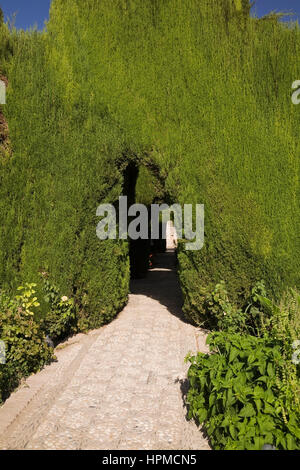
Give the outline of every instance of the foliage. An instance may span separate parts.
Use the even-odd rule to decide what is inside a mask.
[[[268,315],[269,321],[266,328],[264,330],[264,334],[267,334],[272,337],[283,342],[284,341],[289,344],[296,340],[300,340],[300,297],[299,292],[293,289],[289,289],[284,295],[278,307],[274,302],[270,302],[268,298],[261,296],[258,297],[261,307],[268,311]]]
[[[2,292],[0,294],[0,337],[6,347],[6,364],[0,364],[0,402],[6,398],[9,394],[18,384],[22,377],[27,376],[32,373],[36,372],[52,359],[52,350],[45,344],[45,336],[38,323],[34,320],[32,307],[37,307],[37,302],[34,296],[33,284],[21,288],[22,294],[12,298],[9,297]]]
[[[9,394],[19,383],[22,378],[39,370],[53,358],[52,349],[47,346],[46,334],[56,343],[78,330],[83,331],[89,327],[89,322],[84,316],[77,313],[74,299],[70,299],[66,296],[61,296],[57,288],[51,284],[48,278],[48,273],[44,272],[42,274],[44,293],[44,299],[39,298],[36,292],[37,285],[33,283],[27,283],[17,289],[18,294],[13,297],[9,296],[2,291],[0,295],[0,339],[4,342],[6,349],[6,364],[0,365],[0,402],[6,398]],[[44,306],[46,310],[46,315],[42,311]]]
[[[249,298],[244,300],[244,305],[238,308],[235,303],[230,300],[225,281],[221,281],[212,288],[209,286],[199,286],[197,293],[196,301],[193,306],[193,315],[191,315],[191,310],[188,310],[188,316],[192,317],[193,322],[199,326],[203,326],[209,329],[221,330],[235,332],[247,332],[255,335],[259,335],[259,329],[265,330],[265,322],[272,316],[264,307],[267,302],[271,302],[266,297],[265,285],[263,281],[257,282],[251,290]]]
[[[162,191],[161,184],[156,175],[151,172],[146,166],[140,166],[139,173],[137,179],[135,191],[135,196],[136,202],[144,205],[149,206],[153,203],[157,203],[156,199],[163,196]]]
[[[211,329],[225,330],[230,329],[233,331],[246,329],[246,314],[229,301],[227,289],[224,281],[222,281],[216,285],[212,291],[207,287],[199,287],[198,292],[198,296],[199,308],[197,314],[193,319],[196,324],[207,327]]]
[[[47,313],[41,322],[41,326],[47,335],[54,341],[60,340],[77,331],[77,314],[73,299],[70,299],[66,296],[61,296],[57,288],[51,284],[49,280],[44,275],[44,290],[46,294],[44,299],[48,305]]]
[[[0,75],[5,75],[6,73],[8,64],[10,59],[13,52],[13,39],[8,27],[3,21],[4,18],[2,10],[0,6]]]
[[[97,206],[102,202],[115,202],[122,192],[124,180],[120,161],[135,159],[141,165],[151,162],[155,165],[172,201],[182,203],[205,203],[205,248],[199,252],[180,251],[179,257],[181,282],[187,315],[197,316],[199,285],[211,286],[225,278],[229,297],[241,307],[256,279],[265,279],[268,290],[278,298],[287,286],[299,286],[298,254],[299,250],[299,109],[291,104],[291,85],[300,73],[299,61],[300,35],[298,28],[288,28],[276,21],[261,21],[247,16],[249,1],[209,0],[126,1],[54,0],[51,5],[50,20],[44,32],[11,32],[14,56],[6,66],[10,85],[5,109],[14,153],[0,168],[0,210],[3,222],[0,235],[0,285],[12,291],[18,285],[29,280],[39,283],[36,272],[40,269],[47,270],[60,291],[73,298],[95,326],[112,319],[127,300],[129,277],[128,245],[122,241],[100,242],[95,235]],[[153,185],[148,184],[144,192],[152,191]]]
[[[207,342],[210,346],[211,353],[206,355],[199,353],[196,357],[188,356],[191,365],[188,374],[191,386],[188,396],[190,406],[189,415],[204,424],[215,449],[261,449],[264,444],[270,444],[279,449],[300,449],[300,370],[298,362],[300,338],[300,297],[297,291],[291,289],[284,296],[279,306],[267,297],[264,282],[258,282],[253,289],[244,309],[238,309],[228,302],[227,293],[223,282],[218,285],[210,296],[206,297],[204,303],[207,309],[206,314],[209,320],[220,331],[209,334]],[[229,314],[226,322],[222,321],[222,312]]]
[[[248,335],[243,335],[221,332],[214,332],[207,337],[212,354],[204,354],[200,353],[196,356],[187,357],[191,364],[188,375],[191,387],[188,393],[189,415],[204,424],[214,449],[255,450],[261,450],[264,444],[274,445],[278,449],[300,449],[300,422],[299,381],[296,389],[295,382],[287,381],[282,374],[286,366],[286,360],[282,355],[281,345],[267,340]],[[294,377],[296,376],[296,366],[292,364],[289,358]]]
[[[128,242],[120,240],[99,241],[96,236],[96,207],[103,202],[116,202],[124,189],[124,161],[155,166],[159,177],[150,181],[146,171],[141,172],[137,188],[138,197],[150,204],[162,181],[171,202],[205,204],[205,247],[199,252],[185,251],[183,241],[178,248],[179,271],[186,314],[198,324],[203,322],[222,331],[210,337],[214,354],[193,358],[190,372],[193,385],[189,395],[192,414],[205,422],[215,445],[224,448],[260,448],[263,442],[273,443],[280,448],[299,447],[296,369],[290,359],[299,329],[299,296],[291,292],[278,308],[277,301],[287,286],[300,287],[299,268],[299,130],[300,110],[291,104],[291,84],[300,76],[300,27],[283,26],[274,17],[261,21],[248,17],[250,3],[245,0],[114,0],[53,0],[47,30],[40,32],[9,31],[6,25],[0,25],[0,72],[8,76],[7,103],[3,110],[9,126],[12,155],[0,156],[0,286],[11,292],[29,280],[36,284],[21,289],[17,300],[1,300],[0,331],[8,340],[9,362],[0,369],[0,388],[2,395],[11,389],[20,377],[38,369],[51,355],[35,322],[35,290],[40,291],[43,285],[37,274],[40,270],[50,272],[51,282],[47,288],[49,309],[44,318],[45,328],[58,338],[74,328],[76,313],[80,326],[97,327],[111,320],[126,302],[129,288]],[[256,279],[265,279],[265,286],[276,302],[267,299],[263,285],[252,288]],[[238,390],[228,397],[232,389],[223,387],[224,380],[234,385]],[[69,300],[63,302],[58,292],[63,292]],[[230,414],[224,404],[231,401]],[[206,405],[208,416],[202,415]]]
[[[127,301],[129,278],[128,245],[123,241],[100,241],[96,236],[96,209],[101,202],[116,201],[122,189],[122,173],[118,170],[116,161],[122,151],[122,135],[109,117],[93,111],[87,102],[80,108],[76,102],[72,111],[63,107],[65,103],[60,94],[59,78],[53,72],[50,59],[49,43],[46,34],[15,32],[14,55],[9,71],[10,83],[5,111],[12,137],[13,157],[7,160],[0,169],[0,211],[7,224],[3,224],[0,234],[0,285],[12,293],[20,283],[30,279],[38,284],[38,290],[42,290],[42,283],[38,276],[39,271],[48,271],[58,289],[74,300],[89,327],[97,327],[112,319]]]
[[[28,316],[34,316],[34,312],[31,310],[40,306],[40,304],[36,296],[35,295],[36,291],[33,289],[37,286],[36,285],[35,283],[26,283],[25,287],[23,286],[19,286],[17,290],[22,292],[20,293],[21,294],[16,296],[16,300],[20,306],[23,310],[25,315]]]

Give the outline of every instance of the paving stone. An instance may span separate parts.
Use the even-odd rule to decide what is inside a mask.
[[[92,331],[87,335],[79,334],[57,349],[58,362],[46,367],[43,371],[25,381],[28,386],[15,392],[0,409],[0,449],[91,449],[118,450],[153,449],[210,449],[207,441],[194,422],[187,422],[183,392],[186,388],[186,374],[188,366],[183,361],[188,352],[207,351],[205,333],[186,322],[181,311],[182,300],[174,265],[174,253],[165,253],[158,258],[161,265],[150,271],[146,279],[134,281],[128,304],[115,320],[101,329]]]

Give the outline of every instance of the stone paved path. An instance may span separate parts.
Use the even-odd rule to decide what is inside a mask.
[[[208,443],[193,422],[187,422],[184,402],[187,366],[182,362],[189,351],[206,350],[204,333],[185,322],[182,316],[180,291],[174,267],[174,253],[165,253],[159,257],[159,266],[151,271],[146,279],[134,281],[128,305],[112,323],[87,335],[78,334],[57,350],[58,361],[28,379],[20,389],[11,396],[0,410],[0,449],[135,449],[160,450],[209,449]]]

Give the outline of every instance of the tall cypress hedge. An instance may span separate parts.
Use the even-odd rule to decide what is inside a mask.
[[[126,242],[100,241],[96,236],[96,227],[99,220],[96,216],[96,209],[101,202],[114,201],[122,190],[122,175],[116,162],[122,153],[123,139],[118,127],[107,113],[95,113],[87,102],[81,100],[71,103],[68,97],[64,97],[64,84],[60,89],[59,78],[55,76],[50,57],[49,38],[47,34],[33,33],[29,35],[22,33],[17,36],[13,61],[9,70],[8,102],[5,108],[5,114],[8,120],[12,144],[13,155],[1,168],[1,215],[2,221],[0,249],[0,276],[2,288],[14,290],[19,284],[29,280],[40,283],[39,272],[47,272],[51,282],[58,286],[62,294],[75,298],[80,309],[88,315],[90,328],[99,326],[111,319],[127,300],[129,276],[128,250]]]
[[[288,286],[299,286],[299,139],[300,109],[291,102],[292,82],[300,77],[300,35],[298,26],[280,24],[275,17],[261,21],[249,17],[248,2],[226,0],[53,0],[47,31],[15,34],[15,51],[9,70],[8,102],[5,112],[9,124],[14,157],[1,166],[1,206],[0,285],[11,288],[23,279],[34,280],[39,269],[47,270],[63,292],[75,295],[91,317],[95,326],[110,318],[125,303],[128,290],[128,247],[124,241],[100,242],[95,235],[97,205],[103,201],[115,202],[123,188],[123,171],[127,158],[148,159],[158,168],[172,202],[205,204],[205,248],[198,252],[186,252],[182,244],[179,255],[181,284],[184,292],[186,311],[197,310],[197,294],[199,287],[225,279],[232,297],[243,298],[256,280],[263,278],[276,298]]]

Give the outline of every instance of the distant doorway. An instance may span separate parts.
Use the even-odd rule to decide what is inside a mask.
[[[169,250],[173,250],[177,248],[178,240],[176,229],[172,220],[171,220],[167,222],[166,227],[166,249]]]
[[[168,234],[170,247],[175,248],[174,238],[175,239],[174,231],[171,224],[170,226],[161,224],[159,240],[151,240],[150,236],[151,230],[151,221],[150,217],[151,211],[151,204],[157,203],[161,205],[164,200],[165,196],[163,184],[158,175],[158,169],[154,166],[146,166],[142,164],[138,165],[137,161],[130,161],[124,172],[123,194],[127,196],[128,207],[136,203],[143,204],[148,208],[149,218],[148,222],[149,226],[149,239],[146,240],[140,239],[135,240],[129,239],[129,251],[131,279],[140,279],[146,277],[148,270],[152,267],[154,258],[156,253],[161,253],[165,252],[167,247],[166,236]],[[130,216],[128,220],[130,224]]]

